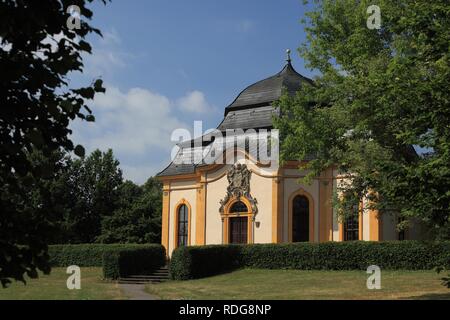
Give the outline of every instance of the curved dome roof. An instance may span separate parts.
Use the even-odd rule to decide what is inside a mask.
[[[255,83],[249,86],[241,92],[233,102],[225,110],[225,117],[217,128],[222,131],[230,129],[249,129],[272,128],[273,114],[277,111],[270,103],[280,98],[284,86],[289,94],[293,94],[300,89],[302,85],[306,83],[314,85],[313,81],[297,73],[292,66],[288,55],[287,63],[281,71],[273,76]],[[203,159],[197,163],[193,161],[198,150],[195,149],[196,142],[200,142],[203,147],[207,145],[212,141],[211,136],[204,140],[205,136],[201,136],[197,141],[191,140],[178,144],[183,150],[177,154],[177,159],[192,159],[186,165],[182,160],[179,165],[172,161],[164,170],[157,174],[158,177],[190,174],[195,172],[196,168],[204,165]],[[224,148],[228,147],[225,144]]]
[[[285,87],[289,94],[293,94],[300,89],[303,83],[313,84],[312,80],[303,76],[296,71],[289,60],[280,72],[275,75],[255,83],[249,86],[240,93],[237,97],[225,110],[225,115],[232,110],[244,109],[248,107],[266,105],[280,98],[282,92],[282,88]]]

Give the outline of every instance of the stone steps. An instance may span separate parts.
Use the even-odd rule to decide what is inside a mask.
[[[118,282],[124,284],[139,284],[158,283],[169,280],[169,272],[167,266],[154,271],[152,274],[146,275],[130,275],[126,277],[122,277],[118,279]]]

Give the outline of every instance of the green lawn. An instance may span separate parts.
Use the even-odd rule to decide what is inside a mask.
[[[102,280],[102,268],[81,268],[81,290],[68,290],[66,284],[67,279],[70,275],[66,274],[66,268],[54,268],[50,275],[40,275],[38,279],[28,279],[26,285],[20,282],[13,282],[10,287],[5,289],[0,286],[0,300],[33,300],[37,299],[42,300],[79,300],[120,299],[126,299],[116,283]]]
[[[367,274],[363,271],[314,271],[292,270],[265,270],[245,269],[230,273],[207,278],[187,281],[169,281],[164,283],[148,285],[146,289],[149,293],[157,295],[164,299],[299,299],[450,299],[450,290],[442,285],[440,278],[444,277],[433,271],[382,271],[381,290],[368,290],[366,286]]]
[[[187,281],[172,281],[147,286],[147,291],[166,299],[450,299],[450,290],[441,285],[440,278],[444,275],[439,275],[432,271],[382,271],[381,290],[367,290],[366,285],[367,274],[362,271],[312,271],[290,270],[265,270],[245,269],[230,273],[202,279]],[[14,283],[7,289],[0,288],[0,300],[9,299],[43,299],[47,300],[76,299],[127,299],[115,282],[102,281],[102,268],[81,268],[81,290],[68,290],[66,286],[67,275],[64,268],[54,268],[50,276],[40,275],[40,279],[28,279],[26,286],[19,282]]]

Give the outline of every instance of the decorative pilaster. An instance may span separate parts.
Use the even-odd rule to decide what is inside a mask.
[[[382,227],[381,220],[378,210],[369,209],[369,226],[370,234],[369,232],[370,240],[371,241],[380,241],[382,240],[381,231],[382,230],[381,225]]]
[[[329,168],[324,171],[323,176],[319,180],[319,242],[324,242],[332,240],[332,234],[333,212],[332,204],[333,184],[333,172],[332,168]]]
[[[196,236],[195,245],[205,245],[206,225],[206,196],[207,188],[206,177],[206,173],[201,173],[200,180],[197,186],[198,187],[197,191],[196,206],[197,209],[196,214]]]
[[[282,169],[280,169],[277,174],[277,176],[272,179],[272,243],[283,243],[283,225],[284,203],[284,181],[281,175],[282,173]]]
[[[170,204],[170,182],[163,182],[163,190],[162,213],[162,227],[161,244],[165,247],[166,251],[166,253],[169,257],[170,254],[169,249],[169,234]]]

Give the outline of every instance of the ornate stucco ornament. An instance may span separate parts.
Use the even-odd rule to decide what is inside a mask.
[[[252,197],[250,193],[250,182],[251,172],[245,164],[238,163],[230,168],[227,174],[227,179],[229,183],[227,189],[227,193],[224,199],[220,201],[220,213],[224,214],[224,208],[230,199],[235,198],[239,200],[241,197],[245,197],[249,201],[251,205],[253,214],[257,214],[257,200]]]

